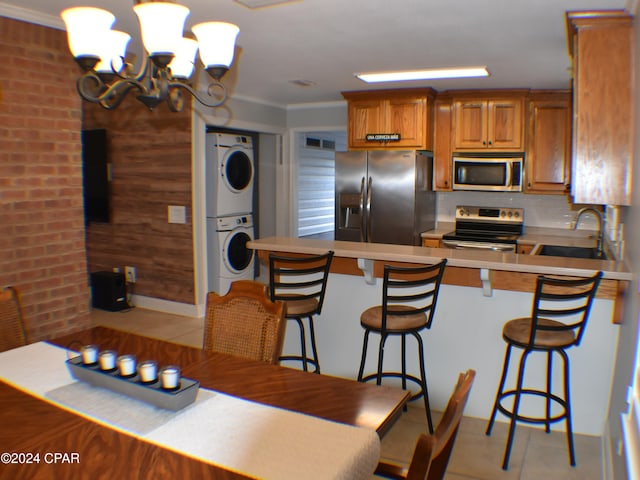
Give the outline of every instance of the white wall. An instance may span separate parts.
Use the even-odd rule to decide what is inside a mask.
[[[259,139],[259,150],[258,155],[259,161],[257,166],[259,183],[258,188],[258,195],[259,227],[256,233],[259,239],[260,238],[276,235],[276,214],[277,210],[276,199],[277,168],[281,158],[281,154],[279,145],[280,141],[280,137],[272,134],[260,134]]]

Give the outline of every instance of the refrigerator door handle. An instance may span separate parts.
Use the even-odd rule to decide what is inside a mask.
[[[367,237],[366,242],[372,242],[371,235],[371,208],[372,186],[372,177],[370,176],[368,180],[367,197],[366,212],[367,220],[366,225],[367,223]]]
[[[365,177],[363,176],[361,180],[360,197],[360,214],[361,220],[360,237],[360,241],[363,242],[365,241],[365,216],[366,216],[364,208],[365,208]]]

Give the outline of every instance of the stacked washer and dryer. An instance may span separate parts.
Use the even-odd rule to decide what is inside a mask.
[[[208,289],[223,295],[227,293],[232,282],[239,280],[254,279],[254,252],[246,246],[247,242],[254,239],[253,212],[254,158],[252,137],[238,134],[209,132],[206,136],[206,142],[207,222]]]

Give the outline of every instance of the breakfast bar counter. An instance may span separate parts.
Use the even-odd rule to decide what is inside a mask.
[[[532,255],[519,255],[514,253],[485,251],[459,250],[402,245],[306,239],[283,237],[269,237],[248,242],[248,247],[260,251],[269,251],[285,253],[318,254],[333,250],[335,258],[361,259],[422,264],[435,264],[443,258],[447,258],[449,267],[498,270],[511,272],[569,276],[590,276],[596,270],[602,270],[605,279],[631,281],[632,275],[623,262],[572,258],[547,257]]]
[[[323,373],[350,378],[356,377],[364,334],[359,321],[362,311],[381,302],[383,264],[387,263],[410,264],[433,264],[444,258],[448,260],[432,328],[424,333],[427,375],[433,409],[443,409],[458,372],[473,367],[478,373],[466,412],[470,416],[488,418],[499,379],[505,347],[502,337],[502,326],[509,319],[530,315],[536,279],[541,274],[568,277],[586,277],[601,269],[604,275],[593,305],[589,323],[579,348],[571,350],[574,428],[577,433],[601,435],[607,414],[624,294],[633,275],[623,262],[517,254],[512,253],[434,248],[413,246],[277,237],[269,237],[249,242],[248,247],[257,251],[262,263],[261,278],[266,278],[268,252],[293,255],[316,254],[335,251],[323,309],[316,322],[316,336]],[[390,340],[385,348],[385,357],[392,361],[399,356],[399,346]],[[285,351],[295,352],[299,345],[292,329],[285,341]],[[544,366],[531,363],[529,368],[537,369],[540,379],[544,382]],[[409,373],[417,373],[418,365],[409,365]],[[375,360],[372,352],[367,360],[370,367]],[[406,358],[414,358],[410,348]]]

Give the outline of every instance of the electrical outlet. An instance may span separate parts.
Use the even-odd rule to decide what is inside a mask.
[[[137,278],[136,272],[136,268],[132,266],[125,266],[125,270],[126,282],[129,283],[135,283]]]

